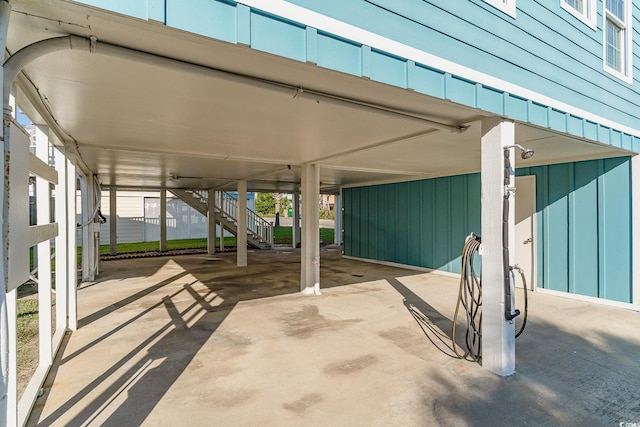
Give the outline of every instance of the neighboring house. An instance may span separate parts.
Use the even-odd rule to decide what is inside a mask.
[[[160,229],[159,225],[160,215],[160,197],[158,191],[118,191],[116,201],[117,223],[117,243],[125,243],[155,241],[160,241]],[[167,240],[202,238],[207,238],[207,218],[178,198],[167,197]],[[100,244],[108,246],[110,239],[110,201],[109,190],[102,191],[101,204],[101,211],[107,221],[100,226]],[[247,198],[248,208],[254,210],[255,199],[253,193],[248,193]],[[220,237],[220,227],[218,226],[216,235]],[[225,236],[231,235],[227,230]]]

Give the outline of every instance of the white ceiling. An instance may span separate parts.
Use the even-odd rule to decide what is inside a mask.
[[[480,125],[483,112],[401,89],[263,53],[245,47],[212,40],[156,24],[116,15],[61,0],[14,0],[7,46],[11,52],[38,40],[69,34],[98,37],[97,54],[69,50],[40,57],[24,69],[31,83],[21,76],[22,89],[16,93],[22,109],[36,122],[45,122],[39,111],[45,104],[62,128],[77,142],[82,159],[106,186],[234,189],[236,180],[248,179],[250,190],[296,191],[300,178],[300,163],[320,162],[322,190],[334,191],[341,186],[480,171]],[[519,123],[516,128],[516,141],[537,151],[532,159],[517,163],[521,166],[621,155],[625,152]],[[213,68],[382,106],[446,124],[470,126],[463,134],[434,129],[419,121],[365,107],[311,96],[297,96],[294,89],[254,84],[251,79],[228,77]],[[177,67],[127,60],[100,54],[100,42],[111,43],[208,67]],[[25,97],[34,95],[36,86],[45,101],[43,105],[30,106]]]

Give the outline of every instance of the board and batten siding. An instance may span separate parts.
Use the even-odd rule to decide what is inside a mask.
[[[598,0],[597,27],[595,31],[562,8],[558,0],[518,0],[515,19],[481,0],[452,1],[448,0],[343,0],[339,2],[321,2],[313,0],[290,0],[286,3],[257,2],[261,7],[249,7],[254,1],[237,2],[213,0],[185,2],[180,0],[150,0],[146,2],[113,2],[109,0],[82,0],[85,4],[100,7],[146,20],[159,21],[167,26],[299,61],[414,91],[492,113],[640,153],[640,79],[640,21],[640,8],[633,2],[633,85],[621,80],[603,70],[602,2]],[[473,71],[472,77],[426,60],[418,60],[376,45],[376,41],[365,35],[354,36],[355,30],[364,30],[407,47],[393,49],[413,49]],[[310,24],[268,12],[284,9],[287,4],[292,4],[354,26],[341,34],[325,20],[309,18]],[[537,96],[524,95],[497,85],[481,82],[478,73],[522,88]],[[584,112],[582,116],[538,100],[538,95]],[[619,123],[618,129],[610,123]]]
[[[536,175],[537,268],[538,286],[549,289],[631,303],[631,179],[630,158],[623,157],[517,169],[517,176]],[[415,181],[343,189],[344,205],[344,253],[349,256],[461,273],[461,252],[466,236],[472,232],[480,235],[480,174],[470,174]]]

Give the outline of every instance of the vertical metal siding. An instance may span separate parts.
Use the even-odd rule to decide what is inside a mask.
[[[518,169],[517,175],[536,175],[538,285],[545,288],[625,302],[631,302],[631,181],[630,158],[623,157]],[[480,174],[471,174],[410,182],[344,189],[345,220],[345,254],[353,256],[431,268],[460,273],[460,252],[466,236],[471,232],[480,233]]]

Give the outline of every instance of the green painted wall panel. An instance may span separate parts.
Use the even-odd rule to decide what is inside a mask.
[[[571,244],[573,248],[571,261],[572,279],[571,287],[573,292],[583,295],[598,297],[598,228],[598,187],[597,183],[598,169],[598,162],[576,162],[574,169],[573,215],[572,222],[572,237]]]
[[[601,192],[603,199],[601,225],[604,250],[601,254],[604,279],[601,285],[601,295],[605,298],[620,301],[631,302],[631,261],[628,255],[631,251],[631,213],[630,162],[620,158],[604,160]]]
[[[569,247],[568,243],[569,235],[568,218],[569,168],[567,164],[549,166],[548,174],[547,200],[546,209],[549,219],[545,224],[544,248],[545,266],[545,288],[568,292],[568,253]]]
[[[536,225],[538,286],[545,288],[626,302],[631,302],[631,180],[630,157],[524,168],[516,170],[518,176],[534,175],[536,179]],[[481,199],[479,173],[401,183],[344,189],[345,254],[349,255],[438,269],[460,273],[460,253],[467,235],[472,232],[480,234]]]
[[[452,238],[450,234],[450,209],[449,178],[438,178],[435,182],[435,188],[434,188],[436,203],[434,207],[435,211],[434,217],[435,223],[434,235],[435,245],[433,256],[433,264],[434,268],[449,271],[450,255],[450,247]]]
[[[398,245],[396,250],[397,256],[397,262],[407,264],[409,261],[408,253],[409,249],[409,235],[411,231],[409,227],[408,214],[410,208],[409,203],[409,186],[407,185],[396,184],[396,190],[398,197],[395,207],[396,227],[396,233]]]
[[[435,242],[435,235],[434,230],[435,224],[434,211],[435,201],[434,180],[431,179],[422,181],[422,196],[421,203],[422,231],[421,250],[422,262],[417,265],[434,268],[433,257]]]
[[[419,181],[413,181],[408,183],[408,201],[409,203],[406,214],[408,218],[408,255],[407,264],[412,265],[421,265],[422,253],[421,255],[422,226],[420,217],[421,217],[422,186]]]

